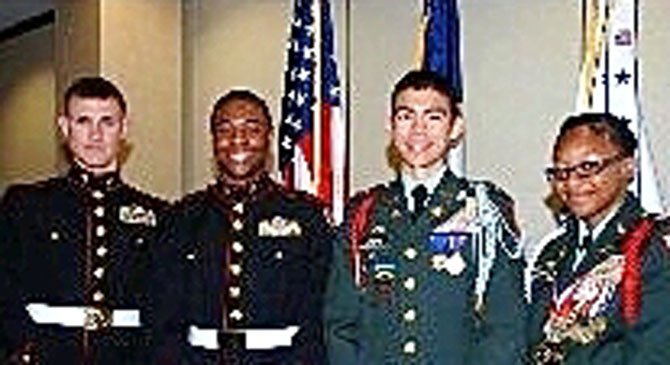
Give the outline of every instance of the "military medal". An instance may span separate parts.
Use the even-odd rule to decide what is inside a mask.
[[[461,274],[467,265],[465,260],[460,252],[461,249],[467,245],[471,237],[470,233],[466,232],[450,231],[452,232],[433,232],[429,237],[429,243],[430,251],[435,254],[431,258],[431,265],[434,270],[438,271],[445,271],[452,276],[457,276]]]
[[[440,254],[434,255],[431,259],[431,264],[434,270],[439,271],[445,271],[453,276],[457,276],[461,274],[466,267],[466,263],[459,251],[451,255],[449,256],[444,254]]]
[[[543,341],[535,347],[532,355],[534,364],[541,365],[559,365],[564,363],[566,355],[566,348],[568,344],[586,345],[596,340],[607,328],[607,321],[604,312],[609,308],[623,271],[623,257],[619,255],[613,255],[579,278],[556,298],[552,304],[548,320],[543,329],[545,337]]]

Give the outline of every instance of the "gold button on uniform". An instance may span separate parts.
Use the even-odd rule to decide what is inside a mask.
[[[232,250],[236,253],[241,253],[244,249],[243,245],[238,241],[236,241],[232,243]]]
[[[59,239],[60,237],[58,232],[56,231],[52,231],[50,234],[50,239],[54,241],[60,240]]]
[[[230,270],[233,275],[237,276],[241,274],[242,270],[241,265],[237,264],[233,264],[230,266]]]
[[[102,218],[104,215],[104,208],[101,206],[97,206],[94,211],[94,215],[99,218]]]
[[[412,309],[410,309],[406,311],[403,316],[404,320],[408,322],[412,322],[415,321],[416,317],[416,310]]]
[[[98,237],[102,237],[106,234],[106,230],[104,226],[97,226],[96,229],[96,236]]]
[[[103,257],[107,254],[108,250],[104,246],[100,246],[96,251],[96,253],[99,257]]]
[[[413,291],[416,287],[416,279],[413,277],[408,277],[404,282],[403,284],[404,288],[408,291]]]
[[[416,258],[418,254],[417,250],[415,248],[411,247],[408,247],[404,252],[405,257],[410,260],[412,260]]]
[[[231,311],[229,315],[230,318],[236,321],[240,321],[243,317],[243,315],[241,311],[237,309],[235,309]]]
[[[101,279],[103,277],[104,273],[104,268],[100,267],[98,267],[98,268],[94,270],[93,274],[96,278]]]
[[[93,299],[95,302],[99,302],[103,300],[104,298],[104,294],[102,292],[98,291],[96,291],[93,295]]]
[[[243,226],[243,224],[240,219],[236,219],[233,223],[233,228],[235,231],[239,231],[242,230]]]
[[[230,287],[229,289],[229,293],[232,298],[237,298],[240,296],[241,292],[241,291],[240,287]]]
[[[104,194],[100,191],[97,190],[92,192],[92,197],[99,200],[100,199],[104,198]]]
[[[403,346],[403,353],[408,354],[415,354],[417,349],[416,342],[414,341],[407,341]]]

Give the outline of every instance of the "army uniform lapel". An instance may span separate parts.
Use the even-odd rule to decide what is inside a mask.
[[[603,230],[595,239],[591,246],[587,248],[587,255],[577,268],[574,277],[578,277],[588,272],[597,265],[605,260],[610,256],[614,254],[621,254],[621,240],[625,232],[635,224],[642,211],[639,205],[631,196],[627,196],[617,212],[607,224]]]
[[[455,214],[459,213],[465,206],[467,195],[467,184],[465,180],[459,179],[451,172],[447,171],[442,178],[429,200],[424,217],[428,219],[430,223],[430,227],[434,229],[441,224],[449,219]]]
[[[555,271],[556,275],[555,280],[555,289],[557,293],[559,293],[568,286],[575,277],[571,266],[576,258],[576,251],[578,239],[577,220],[573,218],[569,218],[569,221],[567,222],[568,228],[566,233],[556,240],[555,259],[550,265],[555,265]]]

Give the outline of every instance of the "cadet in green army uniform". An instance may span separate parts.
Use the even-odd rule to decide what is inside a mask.
[[[323,297],[331,253],[331,229],[325,217],[323,207],[305,193],[291,192],[272,181],[267,172],[272,126],[270,113],[264,100],[248,90],[233,90],[221,97],[214,105],[210,120],[214,154],[219,173],[216,183],[186,197],[176,205],[176,221],[183,290],[178,299],[184,302],[179,325],[186,343],[184,364],[233,364],[316,365],[324,363],[326,357],[322,331],[322,317]]]
[[[519,364],[525,346],[523,328],[522,266],[517,242],[518,234],[514,220],[511,198],[491,183],[474,181],[456,177],[447,167],[446,160],[449,150],[458,143],[463,132],[463,121],[444,79],[429,71],[411,71],[397,83],[391,97],[390,131],[392,147],[400,161],[398,179],[357,195],[350,204],[334,253],[334,262],[326,298],[325,321],[330,365],[371,364],[419,364],[424,365]]]
[[[119,157],[127,128],[126,103],[120,91],[110,82],[100,77],[80,78],[69,87],[64,98],[64,113],[57,121],[73,163],[67,175],[31,184],[10,186],[0,204],[0,349],[1,363],[20,364],[150,364],[151,337],[150,332],[154,305],[152,288],[153,252],[160,243],[164,213],[168,204],[128,186],[121,178]]]
[[[667,243],[668,223],[648,214],[641,208],[639,200],[626,190],[633,178],[635,167],[634,157],[637,141],[624,122],[609,114],[583,114],[567,118],[561,127],[553,149],[553,166],[546,170],[548,181],[568,212],[557,230],[547,236],[542,250],[532,269],[531,314],[529,324],[530,348],[527,356],[532,364],[601,365],[610,364],[633,365],[667,364],[670,359],[670,310],[670,270]]]

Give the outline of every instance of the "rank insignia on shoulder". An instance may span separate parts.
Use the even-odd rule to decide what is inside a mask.
[[[120,207],[119,214],[119,218],[121,222],[128,224],[140,224],[149,226],[154,227],[157,225],[157,221],[155,213],[151,209],[147,209],[141,206],[133,204],[134,205]]]
[[[276,216],[270,220],[262,220],[258,225],[258,235],[262,237],[292,237],[301,236],[302,232],[302,228],[298,222],[294,220],[290,220],[280,216]]]

